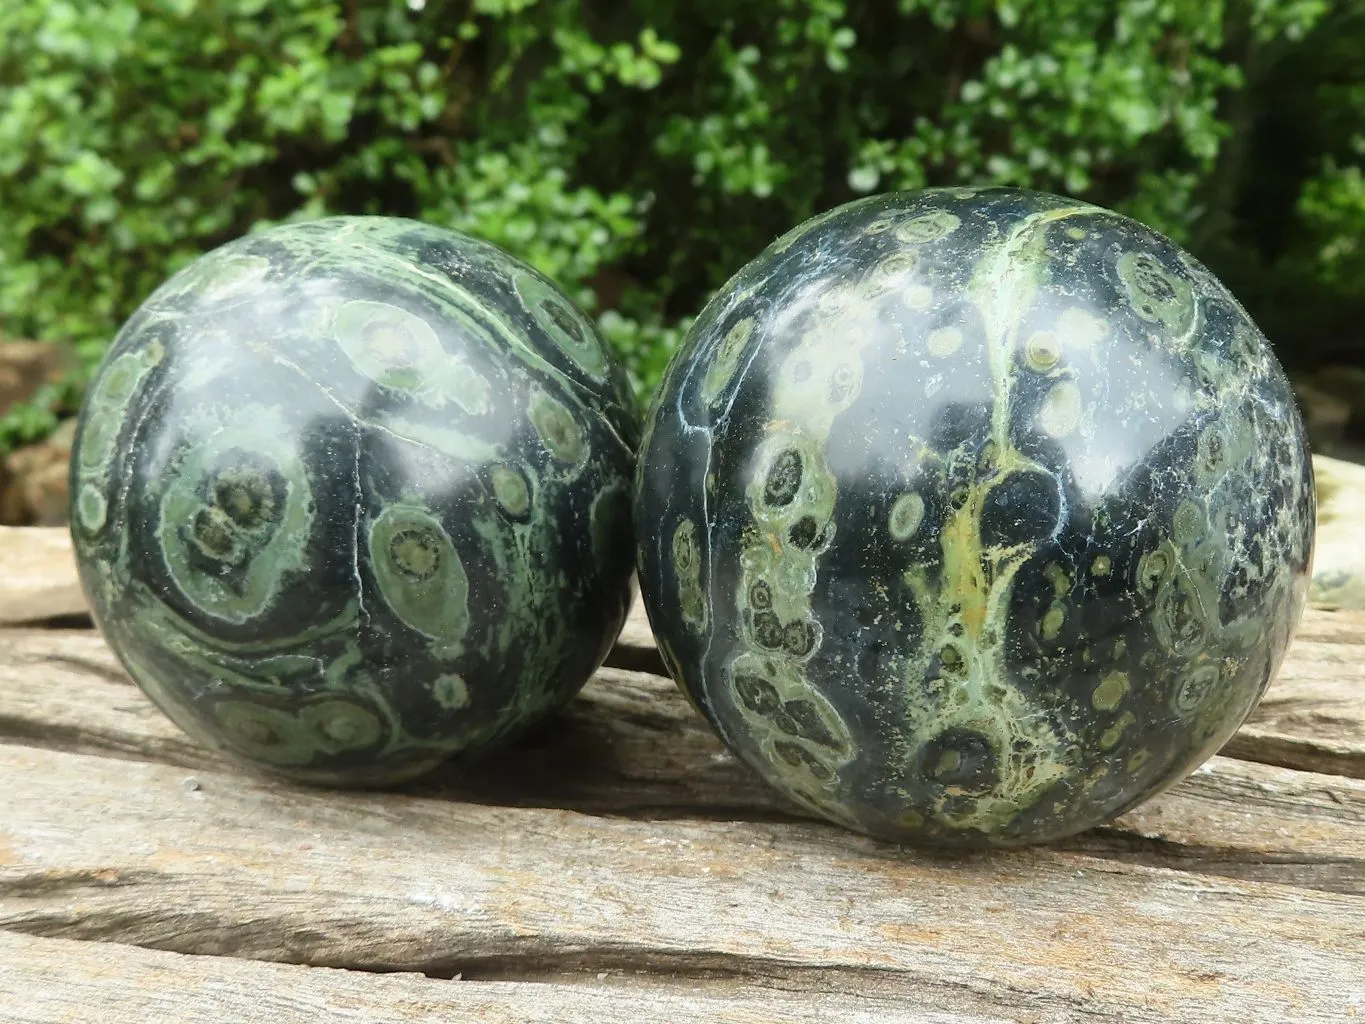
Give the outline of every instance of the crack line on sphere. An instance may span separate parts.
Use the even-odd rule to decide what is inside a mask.
[[[363,578],[360,565],[360,550],[363,512],[361,470],[360,466],[362,433],[358,422],[353,422],[355,433],[355,450],[353,467],[355,491],[354,521],[352,540],[352,567],[357,590],[358,611],[368,625],[370,621],[370,615],[365,605]]]
[[[616,429],[610,418],[604,411],[600,411],[597,419],[607,430],[610,435],[617,443],[623,452],[633,459],[637,454],[635,450],[625,442]],[[592,398],[599,397],[589,392]]]
[[[689,425],[682,407],[682,397],[701,361],[693,361],[678,389],[675,404],[679,420],[689,432],[701,431],[705,436],[707,447],[705,469],[701,487],[704,534],[706,541],[706,592],[710,613],[707,620],[707,635],[699,670],[699,684],[703,693],[707,692],[706,673],[717,630],[714,560],[714,544],[709,506],[708,482],[712,471],[712,461],[715,450],[715,432],[718,427],[728,427],[731,411],[748,373],[762,348],[762,337],[754,345],[754,350],[736,377],[725,409],[713,424],[706,428]],[[717,317],[714,323],[719,324],[753,292],[745,292],[742,298],[735,298],[727,302],[723,311]],[[732,738],[726,735],[727,743]]]
[[[318,389],[325,398],[337,407],[356,428],[363,426],[380,432],[398,441],[407,443],[443,458],[453,458],[463,462],[471,461],[441,450],[426,442],[403,435],[380,423],[360,417],[339,398],[294,363],[272,352],[268,357],[274,362],[292,370]]]
[[[534,349],[531,343],[496,317],[488,318],[489,323],[481,323],[478,314],[484,308],[473,295],[447,275],[434,274],[394,253],[357,242],[356,247],[377,258],[399,263],[413,270],[418,276],[452,291],[460,301],[453,301],[445,295],[435,297],[440,301],[448,303],[465,316],[484,327],[490,328],[493,336],[501,336],[525,367],[541,370],[570,391],[585,395],[595,402],[603,398],[591,386],[577,379],[572,374],[560,369]],[[609,427],[622,449],[633,455],[633,450]]]

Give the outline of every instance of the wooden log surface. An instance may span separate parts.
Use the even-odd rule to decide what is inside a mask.
[[[0,685],[0,1021],[557,1020],[843,1020],[1096,1022],[1365,1020],[1365,613],[1310,609],[1280,673],[1258,710],[1223,752],[1183,782],[1109,825],[1045,848],[964,856],[898,849],[807,818],[739,766],[665,677],[639,605],[610,660],[567,711],[515,747],[464,769],[447,769],[395,793],[345,794],[301,787],[252,773],[187,739],[133,687],[70,593],[62,600],[28,602],[22,584],[1,585]],[[61,546],[28,529],[43,556],[61,562]],[[53,573],[28,573],[53,595]]]
[[[0,526],[0,626],[88,615],[86,603],[77,578],[69,533],[61,528],[31,528]]]
[[[605,970],[575,983],[445,980],[408,973],[374,974],[209,956],[189,956],[125,946],[40,938],[0,932],[0,1019],[27,1024],[69,1024],[74,1021],[96,1021],[100,1024],[257,1024],[454,1024],[466,1021],[514,1021],[518,1024],[637,1024],[648,1021],[772,1024],[776,1021],[816,1024],[873,1024],[911,1020],[928,1024],[1051,1024],[1051,1019],[1029,1010],[998,1014],[968,993],[951,996],[958,1008],[937,1008],[926,1001],[912,1008],[865,993],[818,991],[791,992],[768,986],[635,977]]]
[[[1365,614],[1359,611],[1331,613],[1310,607],[1306,612],[1289,653],[1270,690],[1261,701],[1250,720],[1224,751],[1230,755],[1308,770],[1365,778]]]
[[[1201,1021],[1338,1020],[1359,994],[1365,973],[1365,918],[1360,897],[1287,885],[1242,882],[1047,849],[947,858],[892,848],[817,824],[673,820],[662,830],[657,822],[388,794],[337,794],[286,787],[215,770],[195,771],[130,761],[111,774],[86,755],[12,747],[1,750],[0,929],[45,936],[124,943],[191,954],[222,955],[354,969],[517,980],[602,972],[743,980],[799,991],[825,989],[836,975],[874,995],[911,1000],[967,987],[1000,1012],[1026,992],[1029,1004],[1063,1020],[1160,1020],[1177,1008]]]
[[[1299,630],[1292,655],[1281,669],[1276,684],[1227,751],[1239,757],[1311,770],[1365,777],[1365,655],[1365,613],[1347,612],[1329,614],[1310,608]],[[88,624],[88,611],[77,580],[67,531],[54,528],[0,528],[0,627],[45,622]],[[660,675],[666,674],[640,601],[636,601],[608,664]]]
[[[1365,609],[1365,465],[1315,455],[1313,461],[1318,501],[1316,532],[1315,572],[1310,589],[1310,598],[1332,608]]]
[[[725,750],[668,679],[629,670],[603,668],[568,710],[531,738],[468,769],[445,769],[405,788],[415,795],[489,805],[571,809],[582,813],[661,820],[687,818],[760,821],[803,820],[807,815],[761,784]],[[1365,781],[1217,756],[1187,780],[1108,826],[1063,844],[1108,857],[1169,866],[1198,865],[1204,872],[1365,894]],[[151,761],[182,768],[245,771],[187,738],[133,687],[102,640],[92,631],[0,631],[0,741],[78,753]]]

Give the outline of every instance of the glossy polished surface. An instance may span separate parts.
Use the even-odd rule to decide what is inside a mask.
[[[532,723],[573,696],[604,657],[620,629],[629,600],[630,488],[637,424],[625,378],[591,324],[546,280],[492,245],[415,222],[380,218],[336,218],[252,234],[203,257],[161,287],[124,327],[88,393],[72,459],[72,529],[82,580],[98,624],[135,680],[179,726],[203,741],[276,772],[329,784],[383,784],[415,776],[454,755],[473,755]]]
[[[1020,843],[1059,837],[1107,820],[1191,771],[1236,731],[1275,672],[1305,601],[1315,505],[1306,439],[1284,375],[1260,333],[1221,283],[1169,241],[1119,215],[1054,196],[1000,189],[936,191],[872,197],[800,225],[741,271],[704,311],[672,365],[648,422],[635,493],[642,596],[671,671],[735,752],[779,789],[831,820],[884,837],[955,844]]]

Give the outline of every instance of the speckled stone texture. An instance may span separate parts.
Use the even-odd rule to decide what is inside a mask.
[[[625,377],[589,321],[548,281],[495,246],[417,222],[382,218],[333,218],[249,235],[199,259],[160,288],[122,329],[87,395],[71,464],[72,530],[82,583],[99,626],[135,680],[178,725],[202,741],[276,772],[323,784],[379,785],[409,779],[456,755],[472,756],[531,724],[572,697],[607,654],[630,602],[630,488],[639,427]]]
[[[1056,196],[997,189],[929,191],[867,198],[802,224],[747,265],[705,309],[671,366],[647,423],[635,499],[642,595],[670,671],[741,759],[804,806],[848,827],[891,839],[965,845],[1026,843],[1064,836],[1110,819],[1190,772],[1235,732],[1274,675],[1304,604],[1313,543],[1314,495],[1306,438],[1285,377],[1263,337],[1225,287],[1174,244],[1127,218]]]

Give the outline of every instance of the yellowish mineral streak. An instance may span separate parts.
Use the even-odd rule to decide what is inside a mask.
[[[906,674],[907,738],[924,743],[958,730],[984,736],[994,755],[994,778],[970,785],[950,777],[937,799],[931,815],[946,827],[994,832],[1039,800],[1051,786],[1076,774],[1065,752],[1073,738],[1011,682],[1005,664],[1007,621],[1014,578],[1036,548],[1036,543],[986,544],[980,531],[989,492],[1013,473],[1047,470],[1020,453],[1010,439],[1009,424],[1014,352],[1019,348],[1018,327],[1037,287],[1036,269],[1041,260],[1045,226],[1053,221],[1091,212],[1086,206],[1048,211],[1028,219],[1001,243],[994,260],[986,259],[972,287],[983,315],[994,391],[992,436],[967,485],[954,496],[939,537],[943,561],[940,577],[935,581],[920,567],[905,576],[922,618],[923,644],[908,660]],[[1064,400],[1044,408],[1044,427],[1059,432],[1074,427],[1081,396],[1070,381],[1062,381]],[[1063,356],[1053,336],[1032,338],[1025,355],[1050,370]],[[920,770],[951,775],[954,765],[941,758]],[[1063,612],[1042,625],[1055,636],[1062,624]],[[921,756],[922,746],[906,750],[912,766]],[[906,823],[914,824],[923,816],[910,810]]]

